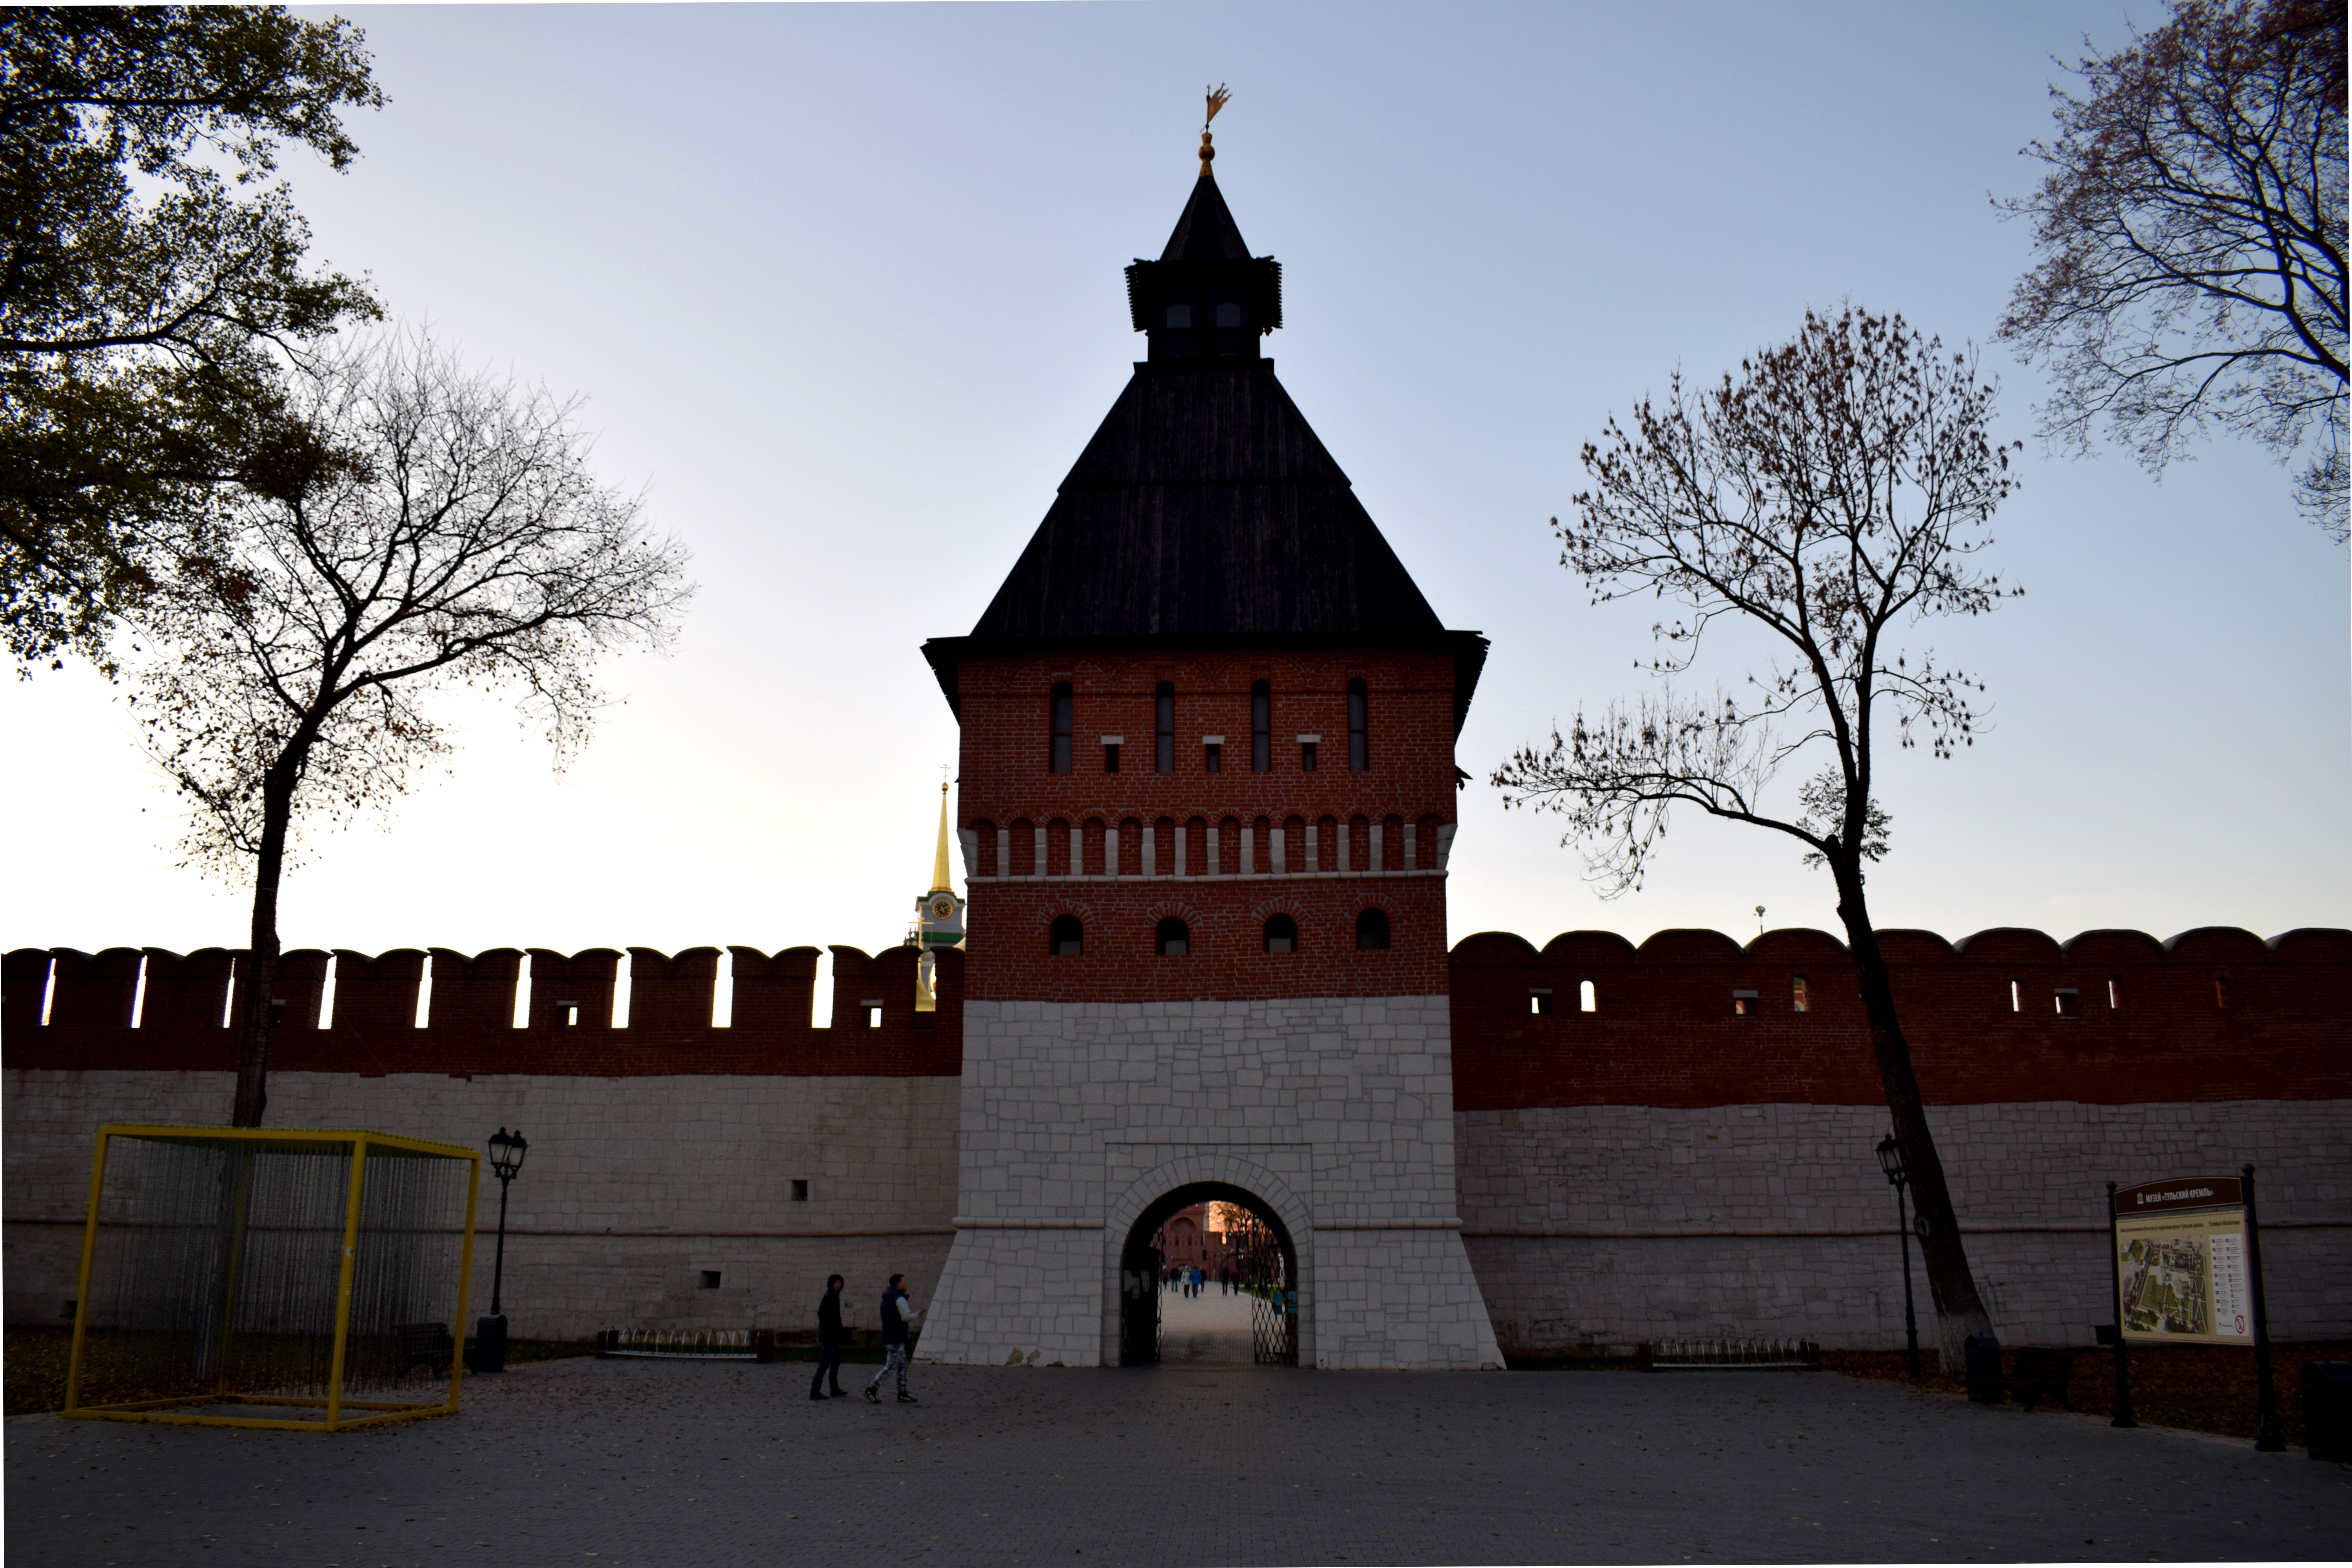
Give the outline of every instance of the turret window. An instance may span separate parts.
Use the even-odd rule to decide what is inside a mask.
[[[1156,952],[1162,956],[1186,956],[1189,952],[1189,926],[1181,919],[1171,917],[1160,921],[1156,932]]]
[[[1378,909],[1368,909],[1360,913],[1356,924],[1356,946],[1359,951],[1385,951],[1391,946],[1391,929],[1389,917],[1385,911]]]
[[[1269,682],[1262,679],[1253,682],[1251,692],[1252,733],[1251,771],[1255,773],[1270,772],[1271,698]]]
[[[1264,929],[1264,951],[1268,953],[1291,953],[1297,950],[1297,931],[1295,920],[1289,915],[1277,913],[1267,918]]]
[[[1219,304],[1216,309],[1215,324],[1221,328],[1234,328],[1241,325],[1241,307],[1236,303],[1228,302]]]
[[[1167,773],[1175,771],[1175,697],[1172,683],[1162,681],[1158,684],[1155,693],[1155,743],[1154,772]]]
[[[1067,683],[1057,683],[1051,689],[1050,706],[1050,771],[1056,773],[1066,773],[1072,772],[1072,724],[1073,704],[1072,687]]]
[[[1352,679],[1348,684],[1349,771],[1361,773],[1369,770],[1368,718],[1368,693],[1365,680]]]
[[[1055,918],[1049,928],[1049,953],[1053,956],[1081,956],[1083,950],[1083,931],[1081,921],[1074,915],[1066,914]]]
[[[1165,308],[1165,325],[1171,329],[1190,329],[1192,322],[1189,304],[1171,304]]]

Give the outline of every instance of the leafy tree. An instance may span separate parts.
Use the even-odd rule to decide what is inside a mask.
[[[284,435],[272,465],[233,492],[216,524],[216,549],[159,569],[139,621],[153,648],[126,668],[151,752],[194,807],[184,846],[195,864],[255,879],[234,1125],[259,1126],[265,1103],[281,876],[302,827],[385,807],[449,742],[426,700],[452,686],[516,690],[526,719],[544,728],[560,770],[584,743],[602,697],[593,679],[597,658],[616,647],[666,644],[688,596],[682,547],[646,532],[636,501],[605,490],[590,473],[572,405],[467,373],[425,339],[380,341],[324,360],[289,379]]]
[[[2157,472],[2208,424],[2256,438],[2287,460],[2309,437],[2315,447],[2295,481],[2300,509],[2341,541],[2347,533],[2346,14],[2340,0],[2172,0],[2170,20],[2116,53],[2078,62],[2079,94],[2053,88],[2057,136],[2024,150],[2048,169],[2034,195],[2000,205],[2033,221],[2037,263],[2019,281],[2000,334],[2053,371],[2053,395],[2043,410],[2045,433],[2082,449],[2100,422]]]
[[[270,183],[280,142],[301,142],[341,170],[357,155],[338,110],[382,105],[359,30],[344,21],[300,22],[281,7],[20,7],[0,32],[0,615],[17,661],[50,658],[70,645],[105,663],[105,633],[114,613],[140,600],[159,556],[201,548],[214,489],[278,460],[268,447],[287,437],[279,380],[285,359],[346,321],[379,313],[362,283],[305,267],[308,231],[282,182]]]
[[[1782,834],[1832,874],[1881,1081],[1911,1184],[1948,1368],[1958,1364],[1964,1337],[1991,1329],[1969,1265],[1865,896],[1865,867],[1888,853],[1891,821],[1874,795],[1876,757],[1889,739],[1946,757],[1972,742],[1981,682],[1897,641],[1901,627],[1930,616],[1980,616],[2011,593],[1976,565],[1993,510],[2014,488],[2010,452],[1990,434],[1996,393],[1968,353],[1949,355],[1903,321],[1848,308],[1832,319],[1809,313],[1795,339],[1756,354],[1713,389],[1687,390],[1677,374],[1662,405],[1638,401],[1630,434],[1612,417],[1602,441],[1581,449],[1593,488],[1575,497],[1576,521],[1552,524],[1595,605],[1640,595],[1680,605],[1679,616],[1655,624],[1657,691],[1576,721],[1544,749],[1523,748],[1491,775],[1508,805],[1562,814],[1606,897],[1640,886],[1677,805]],[[1738,687],[1701,700],[1674,689],[1720,622],[1763,633],[1778,656]],[[1793,773],[1795,799],[1772,805],[1770,785]]]

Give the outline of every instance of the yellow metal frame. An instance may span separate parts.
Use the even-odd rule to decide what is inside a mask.
[[[284,1430],[341,1431],[458,1412],[464,1369],[462,1321],[455,1326],[447,1399],[433,1404],[345,1399],[342,1390],[366,1157],[371,1145],[469,1163],[457,1296],[460,1319],[468,1305],[481,1155],[469,1148],[361,1130],[302,1130],[111,1123],[98,1128],[79,1278],[63,1415],[71,1418]],[[110,1140],[117,1136],[158,1140],[242,1141],[261,1143],[350,1143],[351,1158],[328,1393],[325,1397],[216,1394],[86,1406],[79,1403],[89,1291]],[[322,1420],[199,1414],[205,1406],[323,1407]]]

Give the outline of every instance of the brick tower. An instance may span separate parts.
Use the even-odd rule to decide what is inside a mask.
[[[1282,317],[1279,264],[1250,254],[1211,174],[1206,135],[1199,179],[1161,257],[1127,269],[1132,319],[1150,348],[973,632],[923,648],[962,728],[958,823],[971,899],[957,1233],[920,1348],[940,1362],[1111,1364],[1151,1356],[1134,1327],[1140,1248],[1162,1218],[1212,1196],[1248,1204],[1279,1237],[1296,1295],[1289,1333],[1305,1365],[1475,1368],[1501,1363],[1456,1218],[1444,898],[1458,779],[1452,750],[1486,653],[1482,637],[1444,629],[1259,351]]]

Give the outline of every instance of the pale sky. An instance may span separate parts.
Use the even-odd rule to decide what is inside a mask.
[[[1651,606],[1589,607],[1545,526],[1580,486],[1579,446],[1678,366],[1705,381],[1844,299],[1986,344],[2029,244],[1989,203],[2029,187],[2056,55],[2125,37],[2125,5],[1230,5],[358,7],[391,106],[352,123],[364,156],[344,175],[288,157],[320,259],[371,274],[392,311],[484,363],[585,397],[601,472],[690,546],[700,591],[674,653],[611,666],[615,707],[582,764],[561,781],[503,709],[473,710],[448,775],[425,779],[388,821],[319,836],[284,890],[288,947],[893,944],[929,878],[940,774],[956,734],[918,645],[971,627],[1138,358],[1120,268],[1160,250],[1191,187],[1204,82],[1234,89],[1217,128],[1219,181],[1252,249],[1284,262],[1286,328],[1267,341],[1279,374],[1442,617],[1494,641],[1458,758],[1472,774],[1453,859],[1451,934],[1698,927],[1836,926],[1831,886],[1778,837],[1682,816],[1643,893],[1604,902],[1546,821],[1504,812],[1484,775],[1515,746],[1642,684]],[[2146,929],[2352,925],[2347,555],[2293,512],[2287,473],[2255,448],[2216,442],[2156,483],[2114,450],[2084,462],[2030,447],[1991,560],[2029,592],[1989,619],[1918,628],[1914,643],[1982,671],[1995,710],[1990,731],[1956,762],[1885,758],[1895,849],[1870,884],[1881,926]],[[104,684],[78,670],[7,686],[8,945],[243,945],[247,895],[174,865],[175,813]],[[2008,434],[2032,439],[2037,375],[1990,343]],[[1735,684],[1748,669],[1727,645],[1696,678]]]

